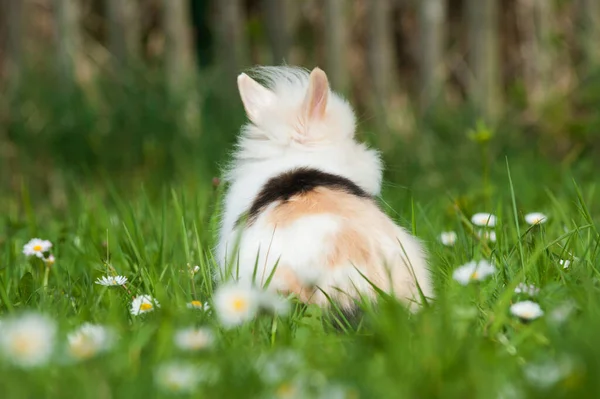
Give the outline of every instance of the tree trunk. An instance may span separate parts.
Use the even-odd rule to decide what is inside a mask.
[[[370,77],[372,88],[372,101],[371,101],[379,129],[385,131],[390,130],[386,120],[386,109],[393,91],[395,79],[393,64],[393,57],[391,19],[391,0],[380,0],[369,2],[367,20],[369,28],[368,39],[368,57],[369,61]]]
[[[115,64],[118,68],[128,67],[139,60],[139,55],[141,39],[140,14],[137,1],[133,0],[107,0],[108,27],[109,41],[108,46],[111,53],[114,58]]]
[[[191,24],[187,0],[163,0],[163,25],[165,33],[165,66],[167,82],[171,94],[179,98],[189,85],[194,73],[194,68],[191,37]]]
[[[57,61],[58,71],[64,87],[67,91],[71,91],[74,87],[78,53],[80,46],[79,9],[79,4],[77,0],[54,0],[56,28]]]
[[[419,42],[421,76],[420,83],[420,96],[421,110],[423,111],[433,104],[439,96],[442,90],[445,75],[443,58],[445,46],[444,47],[446,7],[446,0],[421,0],[419,4],[419,18],[420,44]]]
[[[580,41],[582,48],[582,73],[587,74],[600,66],[600,0],[579,0],[579,15]]]
[[[226,86],[228,91],[234,91],[236,86],[235,82],[235,78],[246,64],[247,54],[247,46],[244,41],[243,27],[245,21],[242,1],[238,0],[217,1],[217,25],[214,27],[217,34],[217,46],[219,54],[219,63],[224,73],[224,78],[227,83]]]
[[[288,21],[288,0],[263,0],[262,2],[265,18],[265,23],[268,39],[272,54],[272,61],[273,65],[285,63],[288,59],[290,40]]]
[[[349,61],[348,56],[348,38],[349,34],[348,19],[348,4],[346,0],[325,0],[325,24],[324,28],[325,38],[325,66],[333,89],[343,93],[348,94],[350,90],[348,65]]]
[[[164,55],[166,78],[172,104],[178,112],[177,119],[180,131],[185,134],[191,135],[200,133],[200,100],[197,89],[195,58],[193,54],[190,6],[187,0],[163,0],[163,23],[166,39]]]
[[[467,0],[466,5],[468,37],[469,43],[469,64],[471,71],[468,87],[469,98],[472,104],[478,107],[480,112],[487,117],[494,118],[500,113],[500,103],[499,99],[500,93],[499,52],[498,23],[498,0]]]
[[[4,55],[4,62],[2,74],[6,77],[7,81],[6,87],[11,91],[15,89],[19,86],[21,71],[23,67],[22,62],[22,49],[23,43],[22,38],[24,33],[23,24],[23,5],[22,1],[3,0],[2,9],[3,14],[1,23],[4,26],[6,38],[3,45]]]
[[[553,67],[556,61],[556,53],[552,46],[553,28],[553,15],[552,4],[546,0],[522,0],[518,6],[519,27],[522,34],[521,42],[523,66],[523,78],[530,103],[535,106],[546,100],[550,90],[555,86],[552,81],[553,77]]]

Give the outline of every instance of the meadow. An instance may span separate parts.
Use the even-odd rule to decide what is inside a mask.
[[[4,398],[58,397],[63,398],[179,397],[376,398],[453,398],[598,397],[600,393],[600,321],[597,147],[593,136],[600,125],[595,113],[571,115],[563,103],[540,114],[533,125],[512,109],[497,123],[483,123],[470,109],[443,106],[415,123],[411,136],[393,137],[373,130],[369,115],[360,115],[360,137],[382,150],[386,165],[385,188],[379,201],[388,214],[423,240],[429,253],[437,298],[413,315],[400,304],[382,294],[377,305],[363,304],[356,321],[290,299],[262,298],[258,293],[236,292],[247,302],[244,314],[230,317],[223,289],[215,285],[213,250],[224,185],[218,175],[244,119],[238,97],[214,98],[207,85],[197,130],[186,131],[172,119],[178,106],[165,100],[164,88],[147,83],[116,89],[105,83],[99,96],[113,106],[107,109],[82,99],[82,95],[59,97],[50,80],[32,81],[9,105],[10,117],[2,120],[9,139],[2,163],[0,205],[0,392]],[[474,215],[485,212],[495,215],[495,226],[481,227]],[[596,102],[591,83],[572,101]],[[484,272],[459,268],[474,261],[486,266]],[[540,211],[545,217],[536,224],[525,215]],[[530,302],[521,309],[512,306],[525,300]],[[34,237],[50,241],[30,243]]]

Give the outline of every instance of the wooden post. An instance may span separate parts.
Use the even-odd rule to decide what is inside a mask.
[[[233,92],[236,90],[236,82],[235,78],[246,64],[247,56],[247,46],[244,40],[243,27],[245,23],[243,5],[240,0],[217,1],[217,23],[214,28],[217,34],[217,47],[219,56],[218,59],[224,73],[228,91]]]
[[[498,0],[466,0],[466,7],[469,48],[469,64],[471,71],[468,87],[470,101],[476,106],[483,115],[490,118],[495,118],[500,113],[500,86],[498,24]]]
[[[130,66],[134,62],[138,60],[139,56],[141,38],[140,23],[140,14],[137,1],[131,0],[107,0],[108,34],[109,38],[108,43],[109,50],[114,58],[116,66],[120,68]]]
[[[168,87],[171,93],[174,97],[179,98],[189,85],[194,71],[191,36],[191,27],[190,14],[188,8],[189,5],[187,0],[163,0],[163,25],[165,33],[165,70]]]
[[[80,38],[79,18],[80,14],[79,9],[79,2],[76,0],[54,0],[55,19],[56,23],[57,65],[59,74],[67,91],[72,91],[74,87],[77,57],[80,46]]]
[[[583,75],[589,73],[600,66],[600,0],[579,0],[579,25],[580,40],[583,59],[582,66]]]
[[[192,45],[191,10],[188,0],[163,0],[163,23],[166,39],[164,56],[166,79],[171,100],[177,111],[177,122],[182,133],[192,135],[199,134],[201,101],[197,89],[197,74]]]
[[[521,51],[523,63],[523,78],[529,101],[534,107],[545,101],[554,86],[552,80],[554,63],[556,59],[556,52],[553,48],[552,41],[552,27],[554,20],[552,3],[546,0],[523,0],[518,4],[517,15],[522,38],[521,43]]]
[[[391,7],[392,5],[390,0],[378,0],[367,3],[368,13],[367,17],[369,29],[368,38],[368,51],[369,71],[372,88],[372,101],[371,101],[379,129],[385,131],[390,130],[386,120],[386,108],[388,107],[395,80],[393,64],[392,32],[391,25]]]
[[[272,54],[272,61],[273,65],[281,64],[287,61],[289,51],[290,41],[288,25],[288,2],[285,0],[262,0],[263,14],[265,17],[265,24],[267,32],[267,36]]]
[[[24,34],[23,23],[23,1],[18,1],[4,0],[1,9],[3,13],[1,22],[4,26],[6,37],[3,47],[5,52],[4,59],[4,65],[0,65],[4,67],[0,76],[4,75],[6,79],[6,86],[9,91],[15,90],[19,85],[21,75],[21,71],[23,67],[22,60],[22,48],[23,42],[22,38]]]
[[[325,38],[325,67],[333,89],[348,95],[350,89],[349,75],[348,66],[348,38],[349,34],[348,19],[348,2],[345,0],[325,0],[325,24],[324,28]]]
[[[420,95],[421,111],[425,110],[435,102],[442,90],[445,74],[443,57],[445,46],[444,47],[446,8],[446,0],[420,0],[419,5],[419,33],[420,41],[419,45],[420,59]]]

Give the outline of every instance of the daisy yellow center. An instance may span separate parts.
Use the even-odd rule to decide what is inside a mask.
[[[16,337],[13,342],[13,347],[16,353],[20,355],[27,355],[31,353],[33,351],[34,347],[33,342],[26,336],[21,336],[23,335]]]
[[[525,311],[524,313],[523,311],[521,317],[528,318],[532,318],[534,315],[532,311]]]
[[[90,340],[85,337],[81,337],[72,344],[70,348],[72,354],[76,357],[82,359],[88,358],[92,356],[95,352],[94,347],[91,343]]]
[[[142,303],[140,306],[140,310],[145,311],[151,310],[153,307],[153,305],[149,303]]]
[[[181,382],[174,379],[167,381],[167,385],[171,391],[175,392],[180,391],[183,387],[182,383]]]
[[[470,279],[475,280],[479,278],[479,273],[477,271],[473,272],[470,276]]]
[[[247,301],[246,301],[242,298],[235,298],[232,302],[232,306],[234,310],[239,312],[247,309],[248,305]]]
[[[34,245],[33,248],[33,250],[37,252],[42,251],[42,249],[43,249],[41,245],[37,244],[39,245]]]
[[[281,385],[278,388],[276,393],[277,397],[282,398],[290,397],[294,392],[293,386],[289,383],[285,383]]]
[[[191,300],[191,305],[195,307],[201,307],[202,305],[202,303],[201,302],[197,300],[193,300],[192,302]]]

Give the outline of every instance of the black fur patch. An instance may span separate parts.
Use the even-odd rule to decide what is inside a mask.
[[[286,201],[296,195],[304,194],[313,190],[318,187],[326,187],[343,191],[356,196],[366,198],[372,197],[349,179],[336,175],[323,172],[316,169],[306,168],[299,168],[282,174],[270,179],[264,186],[255,199],[250,208],[247,215],[249,224],[270,204],[277,201]]]

